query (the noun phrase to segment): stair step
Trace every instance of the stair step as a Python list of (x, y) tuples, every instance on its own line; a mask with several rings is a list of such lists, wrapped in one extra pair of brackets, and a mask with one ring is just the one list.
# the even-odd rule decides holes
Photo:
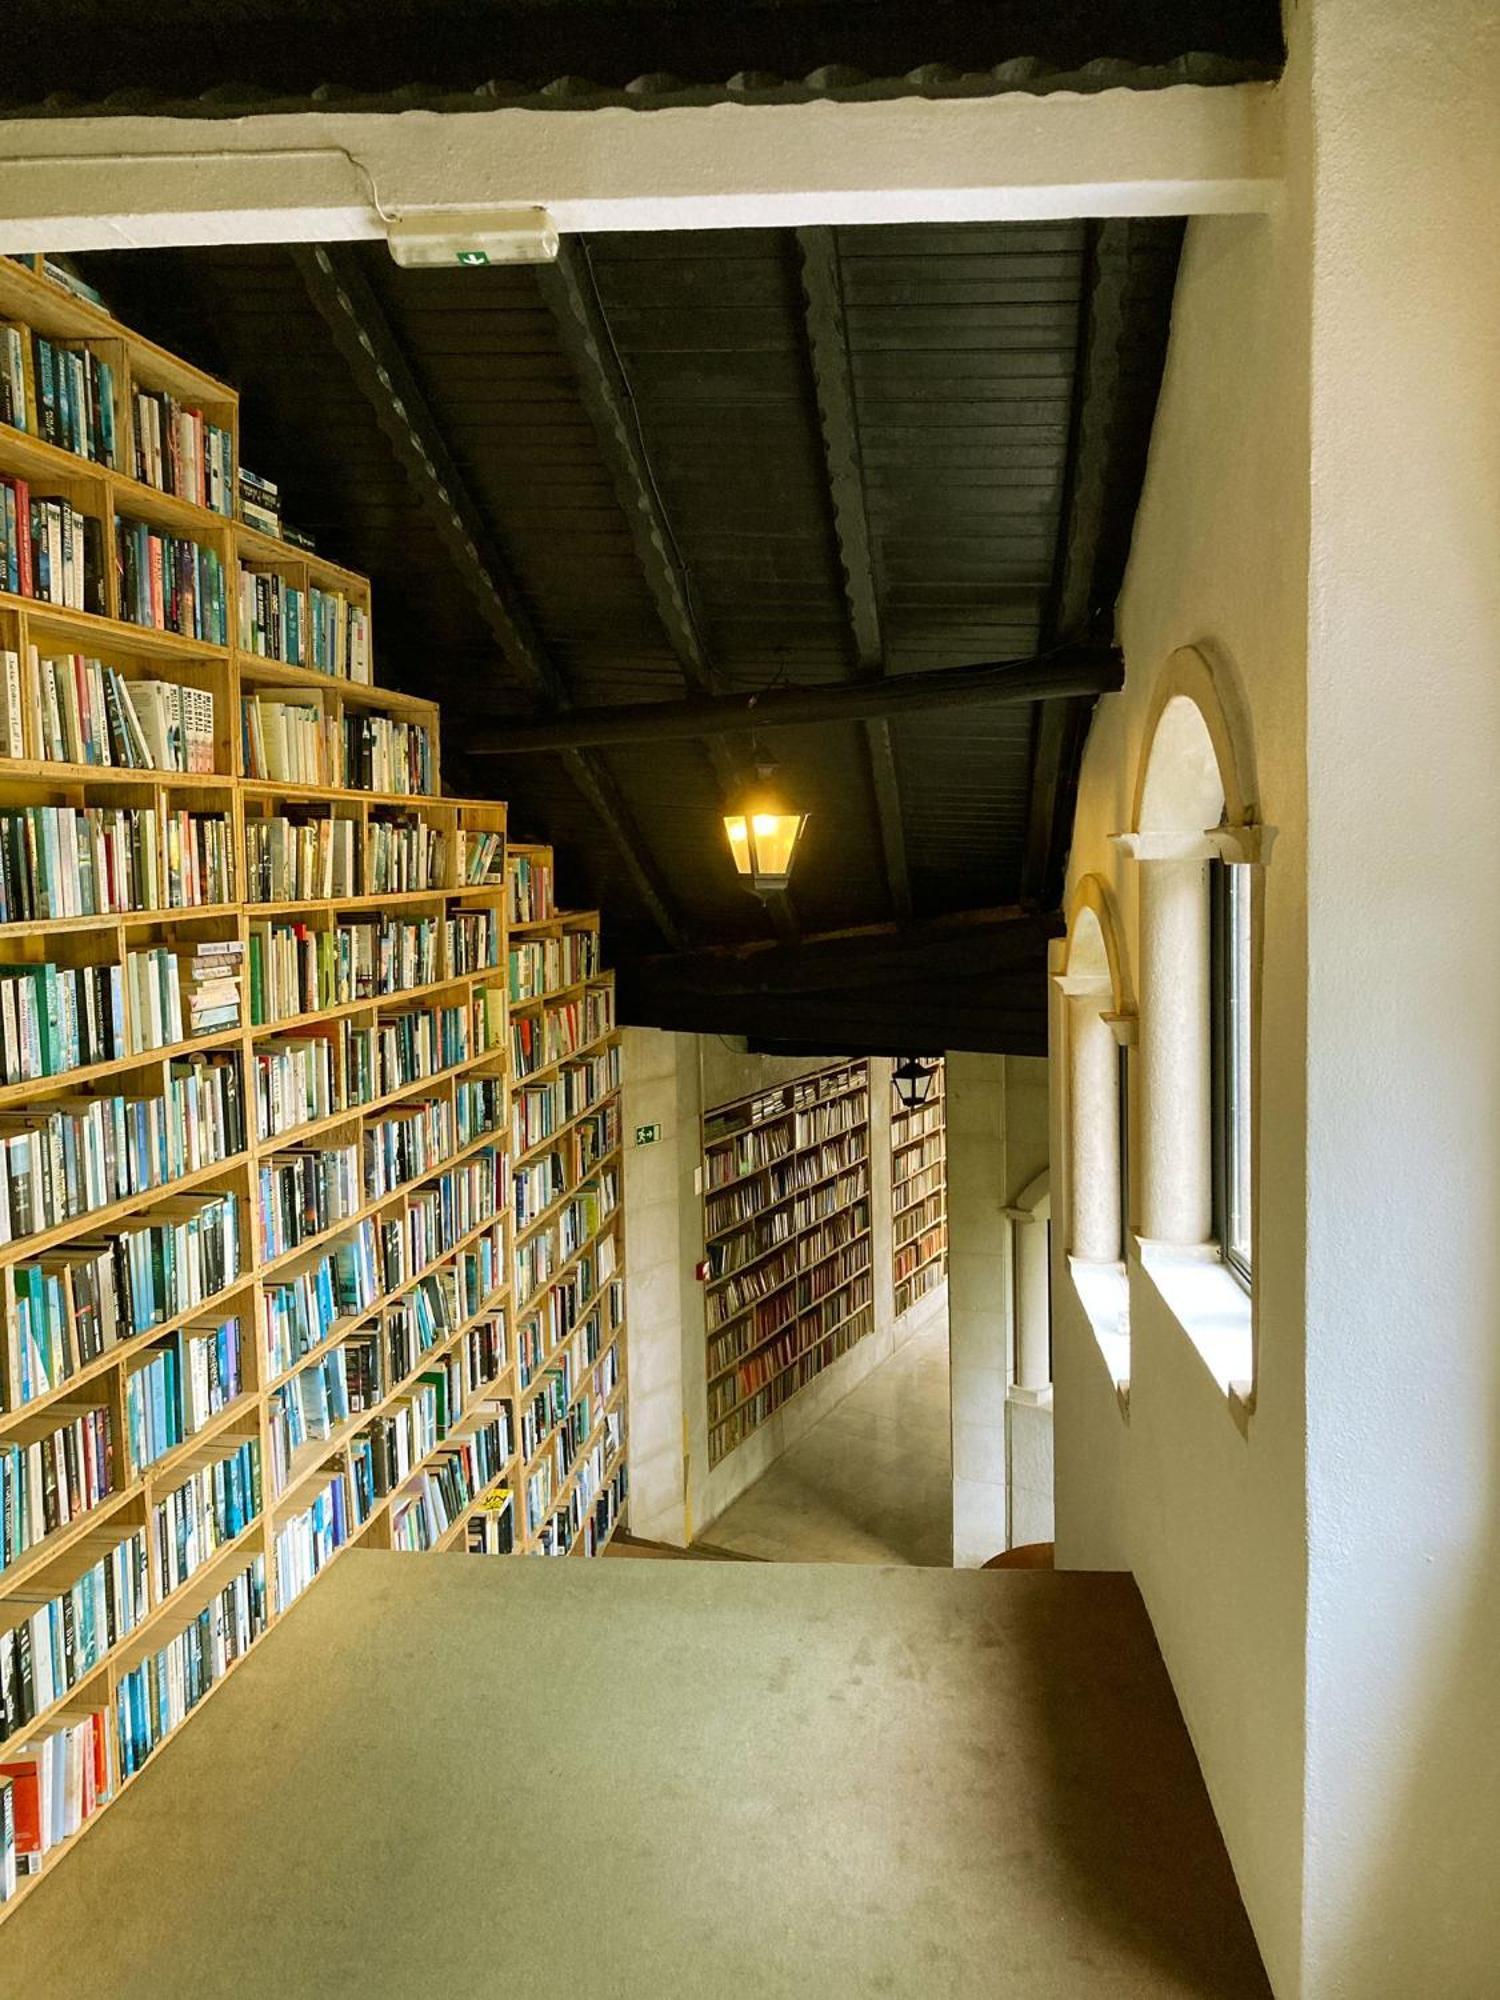
[(719, 1547), (710, 1543), (698, 1542), (686, 1547), (617, 1533), (605, 1551), (606, 1556), (642, 1559), (712, 1561), (727, 1562), (761, 1562), (763, 1558)]

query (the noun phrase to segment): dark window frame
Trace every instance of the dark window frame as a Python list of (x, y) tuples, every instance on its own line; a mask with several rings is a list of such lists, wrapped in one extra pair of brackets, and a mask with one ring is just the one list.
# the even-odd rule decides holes
[[(1234, 1144), (1239, 1122), (1252, 1119), (1253, 1085), (1250, 1073), (1240, 1074), (1234, 1058), (1233, 995), (1239, 934), (1234, 921), (1239, 897), (1250, 895), (1249, 870), (1236, 875), (1229, 864), (1216, 860), (1209, 864), (1210, 922), (1210, 1044), (1212, 1127), (1211, 1183), (1213, 1227), (1223, 1262), (1247, 1291), (1252, 1288), (1253, 1268), (1250, 1256), (1235, 1246), (1239, 1189), (1235, 1172)], [(1251, 968), (1247, 967), (1245, 985), (1249, 990)]]

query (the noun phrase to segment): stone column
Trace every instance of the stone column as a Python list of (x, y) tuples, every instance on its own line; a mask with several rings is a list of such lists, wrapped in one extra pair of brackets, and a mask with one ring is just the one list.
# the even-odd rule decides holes
[(1149, 836), (1137, 836), (1139, 856), (1140, 964), (1139, 1045), (1142, 1072), (1141, 1115), (1142, 1188), (1139, 1207), (1141, 1234), (1148, 1240), (1184, 1246), (1204, 1244), (1212, 1234), (1211, 1132), (1208, 843), (1203, 836), (1179, 841), (1157, 835), (1152, 847), (1174, 846), (1178, 852), (1158, 855), (1144, 848)]
[(1008, 1305), (1011, 1283), (1009, 1227), (1005, 1214), (1005, 1058), (952, 1052), (947, 1057), (947, 1153), (949, 1237), (949, 1306), (953, 1457), (953, 1559), (956, 1567), (978, 1567), (1007, 1546), (1005, 1405), (1009, 1378)]

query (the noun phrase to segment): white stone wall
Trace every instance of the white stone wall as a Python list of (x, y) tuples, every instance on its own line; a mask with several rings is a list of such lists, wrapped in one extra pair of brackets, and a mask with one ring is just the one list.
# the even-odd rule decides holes
[(1212, 641), (1231, 662), (1248, 712), (1260, 817), (1278, 833), (1266, 872), (1258, 1059), (1254, 1405), (1238, 1412), (1131, 1253), (1129, 1408), (1123, 1407), (1055, 1242), (1057, 1544), (1067, 1565), (1132, 1567), (1148, 1604), (1279, 2000), (1393, 2000), (1499, 1991), (1500, 1905), (1492, 1892), (1500, 1836), (1500, 1261), (1494, 1252), (1500, 1200), (1500, 918), (1492, 880), (1500, 826), (1500, 245), (1493, 222), (1500, 170), (1500, 15), (1472, 1), (1320, 0), (1288, 9), (1284, 204), (1267, 220), (1190, 223), (1164, 388), (1120, 615), (1127, 686), (1101, 704), (1085, 757), (1070, 868), (1111, 882), (1140, 978), (1138, 871), (1109, 841), (1128, 828), (1151, 685), (1175, 647)]

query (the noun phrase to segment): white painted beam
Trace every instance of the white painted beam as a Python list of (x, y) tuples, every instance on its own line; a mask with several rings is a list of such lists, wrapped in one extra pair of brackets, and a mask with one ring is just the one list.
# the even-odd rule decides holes
[(389, 215), (442, 208), (545, 205), (564, 232), (1257, 211), (1275, 203), (1281, 172), (1280, 111), (1274, 85), (1258, 84), (980, 99), (631, 110), (356, 113), (323, 110), (219, 120), (141, 117), (0, 120), (0, 252), (379, 237)]

